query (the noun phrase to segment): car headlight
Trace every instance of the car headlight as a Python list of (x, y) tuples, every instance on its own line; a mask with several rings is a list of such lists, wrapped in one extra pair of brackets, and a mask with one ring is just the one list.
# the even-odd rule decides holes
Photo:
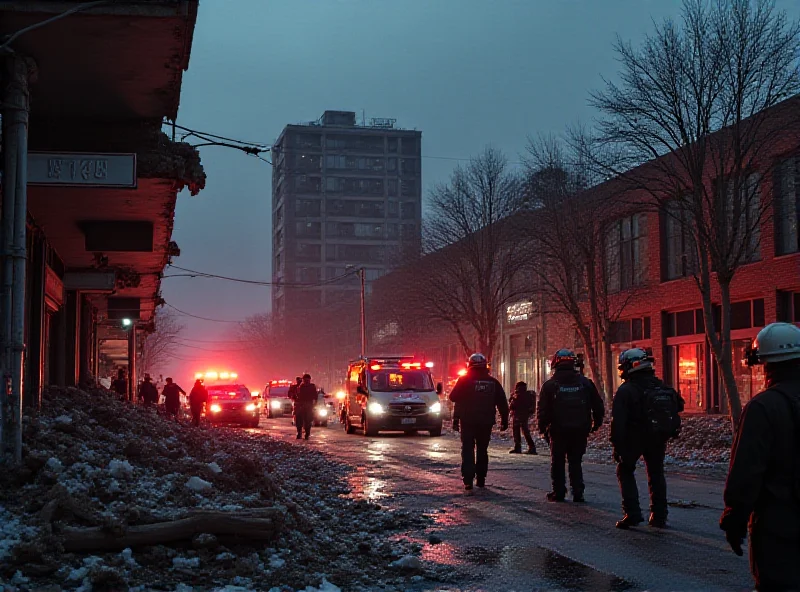
[(327, 417), (328, 413), (328, 410), (324, 408), (320, 408), (317, 410), (317, 414), (322, 417)]
[(218, 413), (222, 411), (222, 407), (218, 404), (212, 404), (209, 408), (212, 413)]
[(375, 402), (371, 402), (368, 406), (368, 410), (370, 414), (376, 415), (380, 415), (384, 413), (384, 407), (379, 403)]
[(346, 394), (344, 391), (340, 391), (336, 393), (336, 397), (337, 399), (342, 400), (346, 398)]
[(282, 405), (280, 401), (272, 401), (271, 404), (270, 403), (272, 409), (281, 409)]
[(431, 405), (429, 409), (430, 413), (440, 413), (442, 409), (441, 403), (437, 401), (432, 405)]
[(253, 403), (251, 403), (246, 406), (246, 411), (247, 411), (251, 412), (256, 410), (257, 409), (257, 405)]

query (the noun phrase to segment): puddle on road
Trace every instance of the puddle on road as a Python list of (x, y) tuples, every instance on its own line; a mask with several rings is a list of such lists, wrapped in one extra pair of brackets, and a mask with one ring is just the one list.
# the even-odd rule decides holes
[(598, 571), (549, 549), (536, 546), (530, 547), (487, 547), (477, 546), (459, 547), (446, 543), (433, 546), (427, 545), (422, 552), (422, 560), (445, 565), (466, 567), (473, 566), (499, 568), (506, 571), (527, 574), (531, 576), (530, 585), (538, 585), (547, 590), (613, 592), (621, 592), (637, 588), (634, 584), (616, 576)]
[(388, 498), (391, 494), (386, 491), (388, 483), (386, 480), (367, 475), (364, 467), (358, 467), (356, 472), (348, 478), (348, 484), (351, 490), (347, 497), (355, 499), (364, 499), (368, 501), (376, 501), (380, 499)]

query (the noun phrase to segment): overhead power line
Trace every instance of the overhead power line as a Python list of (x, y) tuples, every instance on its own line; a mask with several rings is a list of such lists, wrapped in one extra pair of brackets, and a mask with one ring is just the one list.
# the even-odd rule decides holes
[(177, 308), (169, 303), (165, 301), (164, 304), (168, 307), (172, 309), (176, 312), (180, 314), (188, 317), (206, 321), (210, 322), (223, 323), (239, 324), (245, 321), (243, 320), (231, 320), (215, 319), (192, 314)]
[(186, 272), (186, 274), (174, 274), (163, 276), (164, 278), (177, 277), (198, 277), (210, 279), (217, 279), (239, 283), (261, 286), (276, 286), (292, 288), (312, 288), (325, 286), (343, 279), (353, 276), (358, 273), (358, 269), (354, 269), (335, 277), (315, 283), (283, 282), (274, 282), (253, 280), (215, 274), (190, 269), (172, 264), (167, 265), (175, 269)]

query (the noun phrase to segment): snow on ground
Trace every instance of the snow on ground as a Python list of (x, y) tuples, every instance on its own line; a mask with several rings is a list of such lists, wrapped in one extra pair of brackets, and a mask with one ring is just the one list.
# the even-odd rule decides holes
[[(408, 542), (392, 537), (397, 531), (425, 523), (426, 518), (403, 510), (391, 511), (372, 503), (350, 499), (346, 478), (351, 470), (310, 449), (276, 441), (260, 430), (195, 427), (166, 422), (153, 411), (118, 401), (108, 392), (68, 389), (47, 391), (41, 416), (24, 418), (24, 462), (21, 468), (0, 475), (0, 590), (83, 590), (147, 590), (157, 582), (160, 590), (207, 591), (261, 590), (323, 592), (376, 589), (405, 590), (417, 573), (400, 573), (388, 565), (396, 557), (412, 557), (419, 551)], [(94, 554), (65, 553), (60, 547), (64, 527), (99, 528), (118, 535), (130, 528), (185, 517), (195, 510), (222, 512), (258, 511), (266, 507), (277, 511), (275, 539), (259, 543), (202, 534), (184, 542), (129, 549), (97, 549)], [(51, 524), (42, 511), (51, 500), (60, 500)]]

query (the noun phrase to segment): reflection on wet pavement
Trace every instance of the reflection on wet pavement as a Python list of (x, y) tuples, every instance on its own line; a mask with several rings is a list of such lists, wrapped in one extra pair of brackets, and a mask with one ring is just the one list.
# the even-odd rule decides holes
[(391, 495), (385, 491), (387, 484), (385, 480), (369, 476), (363, 473), (363, 467), (359, 467), (360, 470), (348, 478), (348, 483), (351, 489), (351, 493), (347, 496), (356, 499), (365, 499), (369, 501), (375, 501), (379, 499), (387, 498)]
[(499, 547), (484, 547), (478, 546), (456, 547), (445, 543), (434, 546), (426, 546), (422, 553), (422, 558), (427, 561), (457, 567), (483, 567), (500, 568), (507, 572), (529, 575), (528, 584), (533, 589), (575, 591), (620, 592), (633, 589), (637, 586), (616, 576), (598, 571), (549, 549), (536, 546), (522, 547), (509, 546)]

